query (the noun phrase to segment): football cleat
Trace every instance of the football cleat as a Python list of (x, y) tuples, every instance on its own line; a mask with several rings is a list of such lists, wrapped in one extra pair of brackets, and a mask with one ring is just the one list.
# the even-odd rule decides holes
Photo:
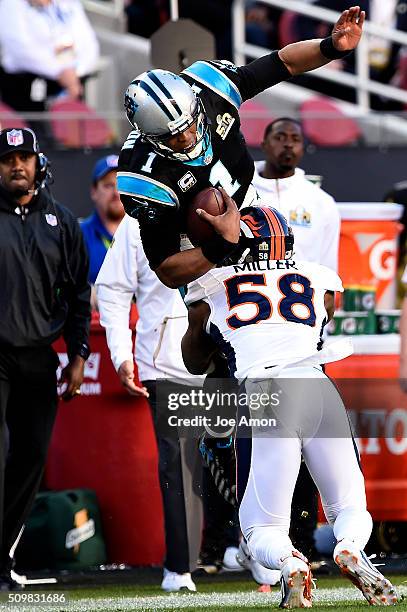
[(370, 605), (375, 605), (388, 606), (396, 604), (399, 600), (398, 594), (394, 586), (379, 571), (371, 562), (364, 552), (360, 550), (356, 547), (354, 542), (342, 540), (336, 546), (334, 550), (334, 560), (340, 569), (343, 575), (347, 577), (362, 593)]
[(279, 607), (287, 609), (300, 608), (312, 608), (312, 576), (309, 564), (306, 558), (297, 551), (293, 551), (292, 555), (286, 558), (283, 562), (281, 570), (281, 593), (282, 599)]
[(161, 587), (164, 591), (169, 592), (175, 592), (179, 591), (183, 589), (195, 592), (196, 590), (196, 586), (192, 580), (190, 573), (185, 573), (181, 574), (167, 570), (168, 569), (164, 568), (164, 573), (162, 582)]
[(243, 539), (240, 543), (238, 551), (236, 555), (236, 559), (243, 568), (249, 570), (257, 583), (261, 585), (274, 585), (278, 583), (280, 578), (280, 574), (279, 570), (274, 570), (266, 568), (263, 566), (252, 557), (246, 543)]

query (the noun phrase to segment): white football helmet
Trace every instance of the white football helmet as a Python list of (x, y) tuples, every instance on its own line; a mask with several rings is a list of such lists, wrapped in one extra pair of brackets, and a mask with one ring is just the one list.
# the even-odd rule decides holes
[[(147, 71), (135, 78), (129, 85), (125, 94), (125, 108), (128, 119), (144, 140), (149, 142), (157, 153), (165, 157), (180, 161), (190, 161), (196, 159), (205, 153), (210, 144), (210, 138), (207, 119), (202, 103), (189, 84), (174, 73), (159, 69)], [(168, 139), (186, 130), (195, 123), (197, 124), (197, 137), (195, 143), (187, 149), (180, 152), (174, 152), (167, 144)]]

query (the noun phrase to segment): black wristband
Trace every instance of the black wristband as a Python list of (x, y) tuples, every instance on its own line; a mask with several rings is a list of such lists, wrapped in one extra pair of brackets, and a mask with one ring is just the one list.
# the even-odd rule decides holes
[(321, 54), (325, 57), (330, 60), (340, 59), (346, 57), (352, 51), (339, 51), (334, 47), (333, 42), (332, 36), (330, 36), (321, 40), (320, 47)]
[(235, 251), (238, 247), (240, 243), (233, 243), (228, 241), (218, 234), (214, 234), (216, 235), (209, 241), (205, 242), (201, 245), (201, 249), (204, 256), (211, 262), (215, 264), (218, 264), (222, 262)]

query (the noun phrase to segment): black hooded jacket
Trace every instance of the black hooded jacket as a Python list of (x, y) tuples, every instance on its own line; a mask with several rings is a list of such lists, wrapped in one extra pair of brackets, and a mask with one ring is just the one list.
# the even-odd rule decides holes
[(88, 272), (88, 257), (79, 225), (70, 211), (54, 201), (44, 188), (25, 206), (19, 206), (4, 189), (0, 188), (0, 346), (28, 347), (49, 345), (63, 334), (67, 347), (69, 357), (86, 352), (88, 345), (90, 314), (90, 287), (87, 280)]

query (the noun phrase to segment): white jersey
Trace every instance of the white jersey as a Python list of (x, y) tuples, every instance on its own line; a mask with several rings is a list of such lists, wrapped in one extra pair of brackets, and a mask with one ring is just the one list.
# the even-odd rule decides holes
[(343, 291), (342, 283), (336, 272), (324, 266), (309, 262), (285, 260), (248, 263), (213, 269), (203, 276), (189, 284), (186, 299), (187, 305), (200, 300), (206, 301), (211, 308), (207, 324), (207, 331), (227, 356), (231, 373), (238, 379), (267, 375), (271, 367), (297, 363), (317, 354), (321, 332), (327, 317), (324, 301), (325, 291)]

